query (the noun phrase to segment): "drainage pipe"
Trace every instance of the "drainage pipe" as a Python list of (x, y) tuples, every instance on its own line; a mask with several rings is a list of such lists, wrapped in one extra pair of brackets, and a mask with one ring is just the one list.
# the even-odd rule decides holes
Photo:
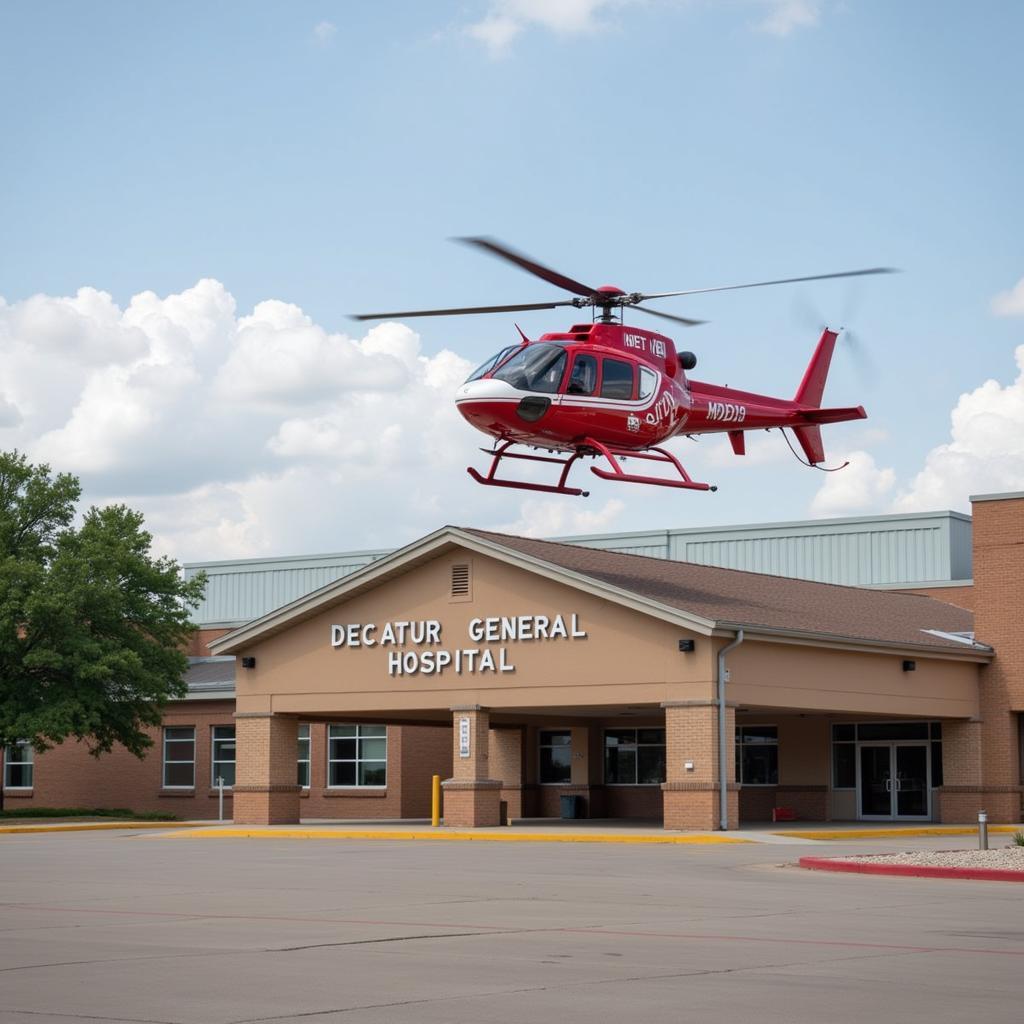
[(727, 654), (742, 644), (744, 639), (743, 629), (738, 629), (733, 641), (719, 650), (717, 657), (717, 674), (719, 757), (719, 805), (720, 829), (724, 831), (728, 830), (728, 790), (727, 786), (728, 770), (727, 723), (726, 708), (726, 684), (728, 677), (728, 671), (725, 663)]

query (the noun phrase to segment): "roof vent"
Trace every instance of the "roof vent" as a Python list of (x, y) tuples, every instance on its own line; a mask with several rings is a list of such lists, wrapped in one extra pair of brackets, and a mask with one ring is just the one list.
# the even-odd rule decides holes
[(470, 564), (462, 563), (464, 564), (454, 564), (451, 568), (451, 579), (450, 596), (454, 598), (457, 597), (470, 597)]

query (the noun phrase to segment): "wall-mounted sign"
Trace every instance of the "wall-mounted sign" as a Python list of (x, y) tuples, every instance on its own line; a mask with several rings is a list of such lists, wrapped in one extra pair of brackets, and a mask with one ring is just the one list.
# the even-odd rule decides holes
[(467, 717), (460, 717), (459, 722), (459, 754), (460, 758), (470, 758), (470, 719)]
[[(437, 620), (399, 621), (382, 624), (366, 623), (335, 624), (331, 626), (331, 644), (334, 649), (387, 647), (388, 675), (442, 674), (449, 669), (459, 675), (466, 673), (506, 673), (515, 671), (507, 645), (495, 649), (485, 646), (442, 648), (442, 624)], [(471, 619), (467, 626), (467, 636), (470, 643), (479, 644), (587, 639), (588, 635), (580, 626), (578, 614), (549, 616), (537, 615), (501, 616)]]

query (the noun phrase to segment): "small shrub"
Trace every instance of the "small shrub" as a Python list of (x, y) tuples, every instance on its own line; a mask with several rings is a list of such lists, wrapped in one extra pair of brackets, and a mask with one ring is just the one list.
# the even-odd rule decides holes
[(1024, 847), (1024, 832), (1020, 831), (1014, 833), (1012, 839), (1013, 845), (1020, 847)]

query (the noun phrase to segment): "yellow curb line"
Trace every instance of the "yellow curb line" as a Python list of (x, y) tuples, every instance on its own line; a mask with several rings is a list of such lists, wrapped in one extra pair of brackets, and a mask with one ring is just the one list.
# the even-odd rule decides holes
[[(773, 833), (784, 837), (827, 841), (849, 839), (874, 838), (886, 838), (969, 835), (977, 834), (977, 827), (954, 827), (928, 827), (908, 829), (864, 829), (840, 831), (790, 831)], [(1015, 826), (1007, 826), (989, 825), (989, 833), (1012, 834), (1020, 830)]]
[(620, 836), (612, 834), (505, 834), (481, 832), (414, 831), (344, 830), (333, 831), (309, 829), (232, 829), (189, 832), (177, 834), (172, 838), (259, 838), (407, 840), (513, 842), (612, 843), (635, 844), (687, 844), (692, 845), (748, 843), (747, 839), (707, 836)]
[(170, 829), (187, 829), (204, 827), (193, 823), (171, 822), (95, 822), (88, 823), (56, 825), (32, 825), (0, 826), (0, 834), (31, 833), (66, 832), (107, 830)]

